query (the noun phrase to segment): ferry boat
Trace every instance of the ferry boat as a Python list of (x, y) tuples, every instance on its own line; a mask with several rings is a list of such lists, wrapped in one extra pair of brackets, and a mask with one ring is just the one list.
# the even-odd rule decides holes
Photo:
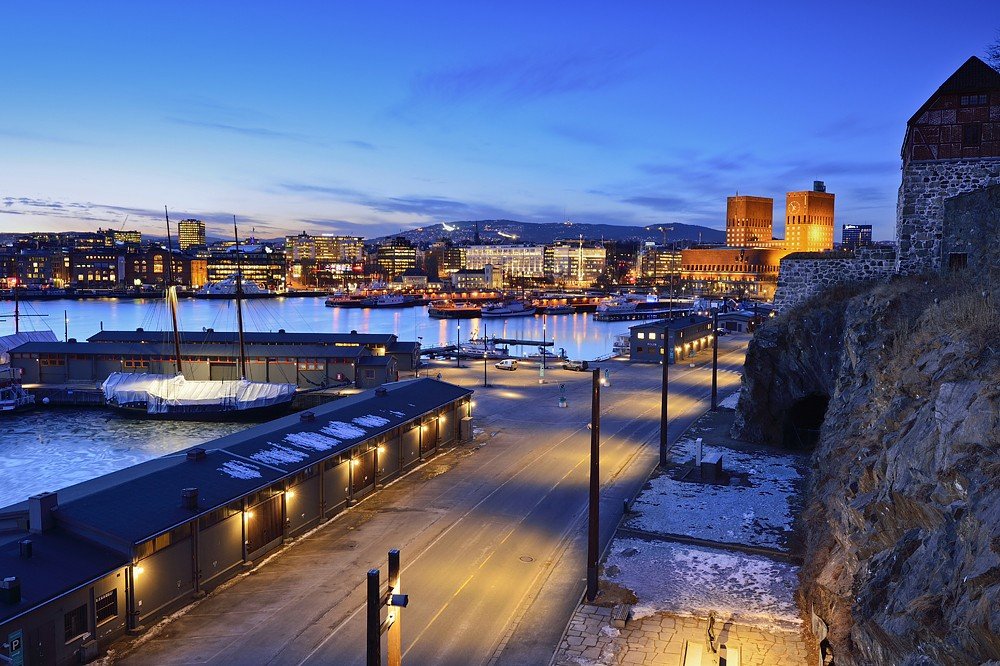
[(577, 309), (572, 306), (568, 305), (557, 305), (553, 306), (550, 306), (543, 308), (542, 312), (547, 315), (558, 315), (575, 314)]
[(399, 294), (382, 294), (362, 301), (364, 307), (383, 308), (387, 308), (408, 307), (418, 305), (419, 301), (415, 296)]
[(490, 359), (501, 359), (509, 356), (509, 349), (506, 347), (498, 347), (494, 341), (490, 340), (477, 339), (473, 339), (468, 342), (459, 345), (459, 350), (461, 354)]
[(628, 356), (630, 353), (630, 338), (629, 334), (617, 334), (614, 339), (612, 349), (616, 356)]
[(501, 318), (525, 316), (533, 316), (536, 312), (537, 308), (519, 300), (503, 303), (496, 303), (487, 305), (483, 307), (481, 316), (484, 318)]
[(440, 319), (468, 319), (481, 317), (481, 307), (473, 303), (465, 302), (437, 301), (432, 303), (428, 310), (428, 314), (431, 318)]

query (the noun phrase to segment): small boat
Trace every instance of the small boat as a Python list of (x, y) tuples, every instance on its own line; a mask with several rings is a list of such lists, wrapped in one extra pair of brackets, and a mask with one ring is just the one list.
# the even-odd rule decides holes
[(576, 314), (576, 309), (570, 305), (556, 305), (554, 306), (548, 306), (544, 308), (542, 312), (547, 315), (557, 315)]
[(420, 304), (418, 299), (412, 295), (394, 294), (384, 294), (371, 298), (363, 300), (363, 307), (384, 308), (408, 307)]
[[(236, 279), (236, 273), (227, 278), (215, 283), (208, 283), (193, 294), (197, 298), (226, 299), (235, 298), (237, 290)], [(241, 288), (241, 298), (266, 298), (275, 296), (274, 292), (262, 288), (254, 282), (243, 278)]]
[(481, 317), (481, 307), (473, 303), (464, 302), (438, 301), (431, 304), (428, 310), (428, 314), (431, 318), (440, 319), (468, 319)]
[(519, 300), (516, 300), (504, 303), (496, 303), (487, 305), (482, 308), (482, 318), (501, 318), (525, 316), (533, 316), (536, 312), (537, 308)]
[(544, 347), (539, 346), (536, 353), (527, 355), (523, 358), (534, 360), (540, 360), (544, 358), (546, 361), (555, 360), (564, 360), (568, 358), (567, 351), (563, 348), (559, 348), (558, 352), (551, 351)]
[(601, 302), (597, 308), (597, 313), (630, 313), (636, 311), (639, 303), (626, 297), (619, 296)]
[(491, 340), (474, 339), (459, 345), (459, 350), (461, 354), (480, 358), (497, 359), (505, 358), (509, 355), (507, 347), (497, 347), (495, 343)]
[(15, 369), (8, 366), (0, 371), (0, 415), (29, 410), (35, 406), (35, 397), (23, 389), (18, 378), (15, 377)]

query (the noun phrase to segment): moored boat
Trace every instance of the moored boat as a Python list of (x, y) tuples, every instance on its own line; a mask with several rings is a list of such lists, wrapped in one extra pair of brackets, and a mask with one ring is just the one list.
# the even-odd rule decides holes
[(515, 300), (504, 303), (494, 303), (483, 307), (481, 316), (484, 318), (501, 318), (525, 316), (533, 316), (536, 312), (537, 308), (523, 301)]
[(550, 306), (543, 308), (542, 312), (547, 315), (556, 315), (575, 314), (577, 309), (572, 306), (568, 305), (557, 305), (553, 306)]
[(428, 314), (431, 318), (440, 319), (467, 319), (476, 318), (481, 315), (481, 307), (475, 304), (466, 302), (438, 301), (431, 304), (428, 310)]
[[(231, 299), (236, 297), (237, 286), (235, 273), (229, 277), (218, 282), (207, 284), (193, 293), (196, 298), (225, 299)], [(249, 280), (243, 279), (240, 286), (241, 292), (241, 298), (269, 298), (275, 296), (274, 292), (262, 288), (256, 283)]]

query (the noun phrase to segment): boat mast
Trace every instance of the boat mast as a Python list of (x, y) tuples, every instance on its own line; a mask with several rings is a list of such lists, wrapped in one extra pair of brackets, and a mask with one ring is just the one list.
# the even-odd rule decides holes
[(171, 237), (168, 211), (165, 205), (166, 232), (167, 236), (166, 259), (167, 268), (166, 275), (165, 300), (171, 316), (174, 348), (176, 374), (182, 374), (182, 366), (177, 306), (176, 286), (173, 284), (172, 265)]
[(236, 222), (236, 215), (233, 216), (236, 259), (236, 281), (235, 290), (237, 317), (239, 352), (239, 369), (240, 379), (246, 379), (246, 368), (245, 347), (242, 308), (242, 274), (238, 233)]

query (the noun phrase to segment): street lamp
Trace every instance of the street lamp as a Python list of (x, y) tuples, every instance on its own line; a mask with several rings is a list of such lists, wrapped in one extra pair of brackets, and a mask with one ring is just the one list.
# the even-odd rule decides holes
[(669, 360), (669, 353), (668, 344), (670, 341), (669, 324), (663, 327), (662, 364), (661, 405), (660, 426), (659, 457), (659, 464), (661, 468), (665, 467), (667, 463), (668, 435), (668, 402), (669, 380), (668, 372)]
[(461, 337), (460, 333), (461, 329), (461, 325), (460, 321), (457, 321), (456, 336), (456, 368), (460, 368), (460, 343)]

